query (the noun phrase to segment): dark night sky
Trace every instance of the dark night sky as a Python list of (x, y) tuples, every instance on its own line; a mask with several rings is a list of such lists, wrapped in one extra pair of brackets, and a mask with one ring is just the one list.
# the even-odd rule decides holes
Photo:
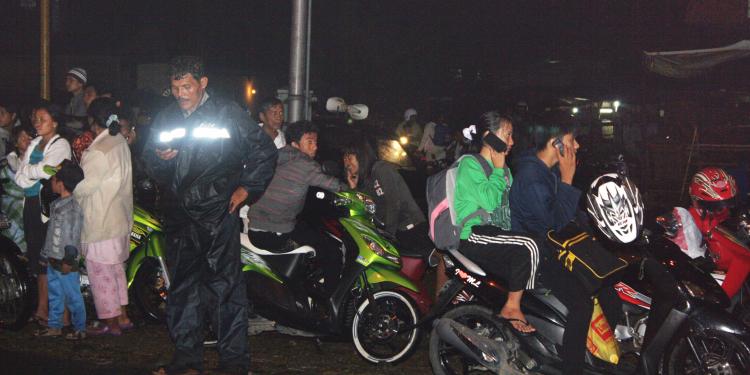
[[(556, 60), (565, 62), (604, 61), (625, 74), (639, 70), (638, 51), (672, 45), (682, 48), (698, 48), (736, 41), (729, 37), (696, 33), (688, 38), (680, 34), (680, 18), (688, 0), (599, 0), (455, 1), (383, 0), (377, 1), (313, 0), (311, 80), (313, 88), (324, 88), (350, 95), (401, 92), (411, 95), (427, 95), (444, 89), (451, 69), (460, 68), (467, 72), (479, 71), (490, 75)], [(259, 1), (51, 0), (58, 5), (52, 54), (120, 55), (134, 63), (164, 61), (175, 54), (192, 53), (204, 56), (212, 67), (239, 69), (268, 87), (284, 86), (287, 81), (291, 1), (275, 0)], [(20, 0), (2, 0), (13, 4), (0, 14), (0, 33), (13, 38), (0, 38), (0, 48), (8, 54), (36, 54), (38, 21), (35, 9), (19, 8)]]

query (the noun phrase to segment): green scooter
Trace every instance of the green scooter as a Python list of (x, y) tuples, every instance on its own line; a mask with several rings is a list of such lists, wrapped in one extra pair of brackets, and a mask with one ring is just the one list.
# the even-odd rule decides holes
[(372, 199), (364, 194), (352, 191), (333, 193), (325, 191), (315, 191), (310, 194), (305, 207), (314, 219), (306, 220), (312, 225), (318, 224), (321, 233), (329, 238), (329, 242), (341, 251), (345, 260), (341, 277), (330, 295), (320, 293), (321, 273), (315, 261), (315, 248), (292, 244), (282, 253), (272, 252), (255, 247), (243, 233), (241, 255), (247, 282), (248, 296), (257, 314), (282, 326), (310, 336), (351, 338), (359, 355), (371, 363), (394, 363), (406, 359), (416, 347), (421, 333), (416, 324), (431, 300), (417, 280), (412, 280), (401, 272), (403, 262), (398, 250), (373, 221), (375, 205)]

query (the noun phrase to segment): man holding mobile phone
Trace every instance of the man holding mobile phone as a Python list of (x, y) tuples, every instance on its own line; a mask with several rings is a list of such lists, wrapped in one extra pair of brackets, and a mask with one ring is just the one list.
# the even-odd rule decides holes
[(167, 366), (156, 369), (153, 374), (201, 373), (203, 365), (203, 327), (207, 313), (218, 336), (219, 364), (223, 371), (247, 373), (250, 365), (247, 335), (248, 304), (240, 257), (240, 221), (236, 211), (246, 201), (260, 198), (273, 175), (278, 152), (272, 141), (236, 103), (210, 95), (206, 90), (208, 83), (202, 59), (190, 56), (181, 56), (172, 60), (170, 74), (171, 90), (176, 102), (163, 110), (155, 119), (150, 138), (144, 148), (143, 158), (150, 176), (162, 185), (167, 266), (170, 278), (169, 297), (167, 301), (167, 325), (175, 348), (172, 362)]
[[(539, 266), (540, 272), (539, 280), (546, 287), (568, 308), (567, 320), (560, 355), (563, 362), (563, 374), (582, 374), (585, 360), (586, 340), (589, 324), (593, 311), (592, 296), (580, 292), (583, 288), (577, 278), (570, 272), (563, 269), (562, 265), (556, 258), (554, 252), (542, 239), (546, 238), (547, 232), (560, 230), (577, 217), (579, 209), (578, 204), (582, 192), (572, 185), (576, 170), (576, 154), (579, 148), (574, 127), (563, 125), (552, 130), (543, 143), (538, 144), (535, 149), (519, 158), (514, 165), (516, 179), (510, 191), (511, 223), (514, 231), (526, 232), (539, 239), (540, 244), (544, 244)], [(621, 313), (621, 303), (612, 287), (600, 289), (598, 298), (607, 319), (610, 323), (618, 321)], [(556, 165), (560, 171), (555, 170)]]

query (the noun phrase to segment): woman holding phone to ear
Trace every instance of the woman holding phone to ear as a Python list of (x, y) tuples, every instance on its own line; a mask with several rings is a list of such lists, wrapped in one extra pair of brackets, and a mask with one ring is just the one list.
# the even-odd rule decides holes
[(522, 333), (528, 333), (536, 331), (526, 320), (521, 310), (520, 302), (524, 290), (534, 288), (539, 255), (538, 247), (534, 239), (517, 232), (511, 232), (509, 193), (513, 179), (505, 160), (513, 145), (513, 125), (510, 119), (500, 115), (496, 110), (483, 114), (482, 119), (488, 130), (483, 136), (483, 144), (478, 157), (466, 157), (459, 163), (456, 181), (454, 206), (457, 214), (456, 222), (461, 222), (468, 216), (482, 208), (490, 215), (479, 215), (468, 220), (462, 229), (459, 251), (487, 271), (502, 278), (507, 281), (509, 293), (506, 303), (500, 312), (500, 316), (509, 321), (516, 330)]

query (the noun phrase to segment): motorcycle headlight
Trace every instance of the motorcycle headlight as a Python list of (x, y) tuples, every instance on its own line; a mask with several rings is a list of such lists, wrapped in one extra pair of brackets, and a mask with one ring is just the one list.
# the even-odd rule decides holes
[(351, 202), (351, 200), (347, 198), (338, 196), (334, 198), (333, 202), (334, 206), (339, 207), (344, 206), (348, 206)]
[(391, 254), (387, 251), (380, 245), (376, 241), (369, 237), (363, 235), (363, 238), (368, 247), (371, 250), (378, 255), (389, 260), (390, 261), (399, 265), (400, 265), (400, 258)]

